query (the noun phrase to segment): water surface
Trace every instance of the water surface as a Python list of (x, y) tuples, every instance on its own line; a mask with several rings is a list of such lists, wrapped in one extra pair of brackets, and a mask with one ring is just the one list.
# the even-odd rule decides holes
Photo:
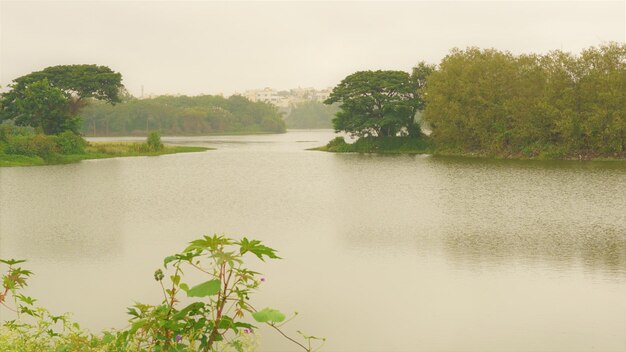
[[(200, 153), (84, 161), (78, 164), (0, 169), (0, 257), (27, 258), (35, 273), (28, 292), (55, 311), (74, 311), (76, 319), (92, 330), (125, 326), (125, 308), (137, 301), (158, 303), (160, 291), (151, 276), (163, 257), (182, 249), (188, 241), (205, 234), (220, 233), (257, 238), (278, 249), (284, 260), (256, 265), (268, 279), (255, 299), (258, 307), (273, 306), (288, 312), (297, 310), (301, 315), (287, 328), (327, 337), (326, 351), (625, 351), (626, 343), (626, 164), (615, 162), (570, 162), (502, 161), (424, 156), (335, 154), (304, 150), (322, 144), (334, 137), (332, 131), (293, 131), (280, 135), (230, 136), (165, 138), (166, 143), (207, 146), (218, 149)], [(295, 349), (271, 331), (260, 332), (262, 351), (289, 351)]]

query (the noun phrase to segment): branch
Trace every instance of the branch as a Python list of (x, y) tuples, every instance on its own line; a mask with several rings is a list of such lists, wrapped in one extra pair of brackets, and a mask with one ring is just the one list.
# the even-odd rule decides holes
[(277, 327), (274, 324), (268, 323), (267, 324), (276, 330), (284, 337), (296, 344), (305, 350), (305, 351), (310, 352), (311, 350), (312, 349), (308, 348), (292, 338), (288, 336), (284, 333)]

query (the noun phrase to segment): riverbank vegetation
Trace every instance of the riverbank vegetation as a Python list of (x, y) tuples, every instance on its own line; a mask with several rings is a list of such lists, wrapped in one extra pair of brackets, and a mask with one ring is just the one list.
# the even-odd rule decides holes
[(344, 137), (337, 137), (324, 146), (311, 149), (322, 151), (344, 153), (369, 153), (392, 154), (431, 154), (435, 151), (428, 138), (391, 137), (365, 137), (357, 139), (354, 143), (346, 143)]
[[(1, 273), (0, 290), (0, 311), (8, 310), (13, 319), (2, 322), (0, 326), (0, 350), (6, 352), (58, 352), (62, 351), (101, 352), (124, 352), (155, 351), (168, 352), (217, 351), (253, 351), (258, 343), (256, 332), (258, 326), (263, 325), (275, 330), (293, 343), (296, 348), (311, 352), (319, 348), (325, 339), (301, 334), (300, 338), (288, 336), (281, 327), (291, 319), (277, 309), (268, 308), (256, 309), (249, 299), (265, 281), (261, 273), (247, 269), (245, 261), (255, 258), (261, 261), (280, 259), (275, 250), (256, 240), (243, 239), (237, 240), (215, 235), (194, 240), (181, 252), (164, 258), (162, 267), (153, 272), (157, 289), (162, 292), (163, 300), (156, 304), (137, 303), (127, 309), (130, 324), (127, 328), (95, 334), (85, 331), (66, 314), (56, 315), (37, 304), (37, 300), (26, 295), (27, 284), (33, 273), (22, 267), (23, 260), (0, 260)], [(186, 275), (195, 272), (203, 277), (198, 283), (192, 284)]]
[(40, 133), (36, 133), (32, 127), (25, 127), (15, 126), (9, 123), (2, 123), (0, 127), (0, 167), (9, 166), (30, 166), (60, 164), (70, 163), (88, 159), (96, 159), (137, 156), (155, 156), (167, 154), (204, 151), (209, 149), (202, 147), (178, 146), (164, 146), (161, 142), (158, 132), (152, 132), (145, 143), (124, 143), (120, 142), (114, 143), (109, 142), (105, 143), (88, 142), (78, 135), (71, 131), (66, 131), (56, 135), (47, 135)]
[(191, 97), (187, 96), (162, 96), (146, 99), (137, 99), (127, 95), (123, 102), (113, 106), (102, 102), (94, 101), (82, 110), (83, 126), (81, 130), (83, 134), (90, 136), (116, 136), (145, 135), (152, 130), (156, 130), (165, 135), (188, 135), (272, 133), (285, 133), (285, 123), (276, 106), (262, 102), (253, 102), (239, 95), (234, 95), (228, 98), (218, 96), (204, 95)]
[[(626, 44), (611, 43), (597, 47), (591, 47), (576, 55), (557, 50), (544, 55), (532, 54), (515, 55), (493, 49), (469, 48), (465, 50), (453, 49), (438, 66), (418, 65), (411, 76), (392, 71), (360, 72), (349, 76), (336, 87), (327, 103), (340, 102), (340, 110), (333, 122), (336, 131), (342, 131), (359, 137), (376, 138), (402, 138), (407, 135), (424, 140), (425, 152), (437, 154), (516, 158), (566, 159), (622, 159), (626, 157)], [(403, 147), (407, 142), (371, 141), (343, 145), (337, 140), (325, 148), (330, 151), (385, 152), (415, 152), (415, 149)], [(401, 119), (412, 106), (422, 112), (422, 122), (427, 124), (432, 133), (427, 137), (421, 133), (411, 133), (406, 117)], [(375, 75), (383, 77), (389, 82), (406, 82), (407, 77), (417, 79), (417, 73), (421, 73), (419, 85), (406, 90), (397, 89), (391, 83), (373, 84)], [(384, 99), (400, 99), (400, 103), (388, 108)]]
[(88, 65), (60, 65), (46, 68), (15, 79), (10, 86), (10, 90), (0, 95), (0, 166), (20, 166), (43, 165), (69, 163), (81, 160), (131, 156), (151, 156), (176, 153), (208, 150), (201, 147), (165, 147), (161, 142), (159, 132), (150, 133), (146, 143), (89, 143), (79, 135), (83, 119), (78, 114), (89, 102), (103, 105), (120, 103), (124, 92), (120, 74), (104, 66)]

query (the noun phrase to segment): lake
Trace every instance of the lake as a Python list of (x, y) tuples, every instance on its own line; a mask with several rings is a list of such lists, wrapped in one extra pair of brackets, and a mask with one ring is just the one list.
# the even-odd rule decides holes
[[(161, 292), (152, 275), (166, 256), (182, 250), (188, 241), (212, 233), (256, 238), (279, 250), (282, 260), (263, 263), (251, 259), (254, 268), (263, 272), (266, 280), (251, 302), (260, 308), (268, 306), (301, 314), (285, 328), (328, 338), (324, 351), (626, 351), (626, 162), (515, 161), (405, 155), (336, 154), (304, 150), (324, 144), (334, 137), (333, 131), (319, 130), (270, 135), (163, 138), (165, 143), (213, 147), (218, 149), (200, 153), (84, 161), (76, 164), (39, 167), (0, 168), (0, 258), (25, 258), (35, 274), (27, 292), (55, 312), (73, 311), (75, 319), (93, 331), (127, 325), (126, 308), (136, 302), (160, 303)], [(262, 351), (292, 351), (296, 348), (270, 330), (261, 329), (259, 340)]]

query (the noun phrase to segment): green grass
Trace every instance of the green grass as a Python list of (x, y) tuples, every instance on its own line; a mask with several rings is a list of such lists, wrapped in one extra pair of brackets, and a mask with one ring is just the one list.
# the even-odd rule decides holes
[(165, 146), (158, 151), (148, 150), (145, 144), (135, 143), (99, 143), (91, 142), (85, 149), (85, 153), (64, 155), (60, 154), (54, 154), (50, 157), (45, 159), (38, 156), (30, 156), (6, 154), (0, 151), (0, 167), (27, 166), (35, 166), (61, 164), (73, 163), (89, 159), (99, 159), (121, 157), (146, 156), (156, 156), (170, 154), (207, 151), (211, 148), (187, 146)]

